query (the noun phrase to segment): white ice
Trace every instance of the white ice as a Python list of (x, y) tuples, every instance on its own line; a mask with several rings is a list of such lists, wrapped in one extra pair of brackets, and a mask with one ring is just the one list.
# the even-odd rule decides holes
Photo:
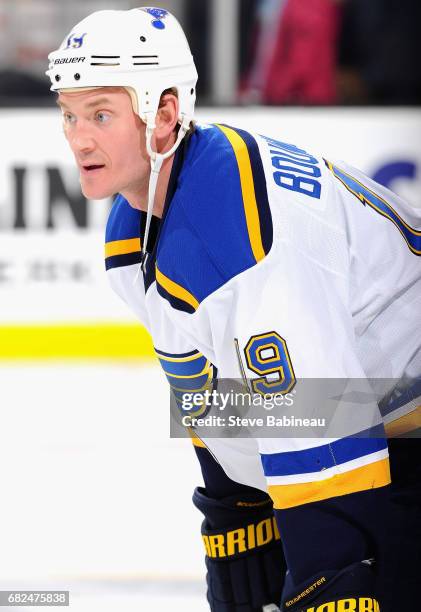
[(200, 534), (201, 515), (191, 504), (192, 489), (202, 482), (199, 467), (190, 440), (169, 438), (169, 399), (166, 381), (158, 367), (129, 363), (30, 364), (0, 364), (0, 453), (1, 487), (0, 510), (0, 589), (36, 590), (60, 588), (70, 590), (70, 610), (77, 612), (181, 611), (198, 612), (208, 610), (205, 597), (203, 549)]

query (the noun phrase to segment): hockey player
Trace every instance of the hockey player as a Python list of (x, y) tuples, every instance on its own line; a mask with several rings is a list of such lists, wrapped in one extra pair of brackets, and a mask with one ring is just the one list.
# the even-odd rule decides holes
[[(112, 285), (151, 333), (159, 360), (169, 380), (201, 386), (215, 378), (250, 378), (254, 393), (286, 394), (301, 379), (399, 379), (398, 393), (391, 389), (383, 412), (390, 431), (406, 431), (417, 413), (413, 384), (420, 375), (421, 240), (420, 215), (400, 198), (345, 164), (328, 161), (301, 148), (234, 127), (193, 124), (197, 72), (185, 37), (176, 19), (163, 9), (142, 8), (125, 11), (97, 11), (79, 23), (51, 55), (48, 73), (63, 113), (64, 131), (79, 169), (82, 190), (87, 198), (102, 198), (117, 193), (106, 230), (106, 267)], [(203, 512), (209, 603), (214, 612), (250, 612), (282, 606), (282, 610), (317, 612), (405, 611), (413, 593), (420, 529), (416, 454), (404, 447), (412, 468), (391, 483), (388, 450), (382, 423), (374, 419), (342, 436), (328, 438), (282, 437), (193, 438), (206, 485), (194, 491), (194, 504)], [(314, 414), (324, 406), (313, 405)]]

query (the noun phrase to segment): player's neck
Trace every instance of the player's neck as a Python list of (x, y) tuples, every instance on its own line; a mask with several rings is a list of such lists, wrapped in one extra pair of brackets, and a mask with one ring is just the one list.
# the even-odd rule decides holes
[[(161, 218), (163, 213), (168, 186), (174, 157), (174, 154), (171, 157), (164, 160), (158, 178), (154, 201), (153, 215)], [(141, 186), (137, 186), (136, 191), (127, 191), (121, 192), (132, 207), (142, 211), (147, 212), (148, 196), (148, 191), (150, 176), (150, 171), (142, 182)]]

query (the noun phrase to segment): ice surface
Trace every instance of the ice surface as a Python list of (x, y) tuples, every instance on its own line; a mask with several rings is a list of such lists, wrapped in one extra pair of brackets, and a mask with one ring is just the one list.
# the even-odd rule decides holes
[(0, 460), (2, 479), (2, 501), (0, 505), (0, 588), (38, 589), (69, 588), (71, 592), (71, 610), (79, 612), (117, 610), (121, 611), (208, 610), (205, 599), (203, 550), (200, 535), (201, 514), (190, 504), (193, 487), (202, 482), (198, 463), (189, 440), (169, 439), (169, 400), (167, 383), (159, 367), (129, 363), (109, 364), (0, 364), (1, 433)]

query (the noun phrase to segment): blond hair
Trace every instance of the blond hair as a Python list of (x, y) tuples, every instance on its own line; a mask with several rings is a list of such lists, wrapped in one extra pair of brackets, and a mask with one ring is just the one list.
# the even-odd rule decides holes
[[(131, 87), (127, 86), (121, 86), (122, 89), (126, 90), (130, 97), (132, 105), (133, 111), (137, 114), (139, 114), (139, 110), (138, 99), (135, 90)], [(93, 86), (92, 87), (64, 88), (59, 91), (65, 93), (75, 93), (94, 90), (109, 86)], [(177, 89), (173, 87), (165, 90), (162, 92), (159, 103), (159, 108), (161, 108), (163, 104), (163, 97), (166, 95), (171, 94), (178, 98), (178, 94)], [(111, 88), (115, 89), (119, 89), (119, 86), (112, 86)]]

